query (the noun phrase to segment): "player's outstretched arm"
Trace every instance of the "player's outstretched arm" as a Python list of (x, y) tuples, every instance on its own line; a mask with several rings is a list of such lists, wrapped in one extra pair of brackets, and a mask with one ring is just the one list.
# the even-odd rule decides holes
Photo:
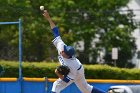
[(54, 37), (55, 38), (59, 36), (60, 36), (59, 33), (58, 29), (55, 24), (52, 20), (51, 17), (50, 17), (48, 12), (46, 11), (48, 10), (44, 10), (43, 17), (44, 15), (45, 19), (47, 19), (49, 23), (53, 33)]
[(44, 10), (43, 17), (44, 15), (45, 19), (47, 19), (50, 25), (50, 26), (52, 30), (55, 26), (56, 28), (56, 26), (52, 20), (47, 10)]

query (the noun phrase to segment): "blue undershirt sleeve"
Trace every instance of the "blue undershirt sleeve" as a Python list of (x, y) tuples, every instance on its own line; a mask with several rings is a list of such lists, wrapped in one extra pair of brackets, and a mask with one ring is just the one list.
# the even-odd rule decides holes
[(57, 36), (61, 36), (59, 34), (58, 27), (54, 27), (52, 30), (54, 38), (59, 37)]
[(64, 77), (63, 81), (67, 83), (70, 81), (67, 77), (68, 76), (64, 76)]

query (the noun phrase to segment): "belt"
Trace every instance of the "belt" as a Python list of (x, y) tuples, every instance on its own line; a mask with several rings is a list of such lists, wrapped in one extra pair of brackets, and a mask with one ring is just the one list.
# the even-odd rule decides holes
[(80, 70), (82, 66), (81, 64), (80, 67), (76, 70)]

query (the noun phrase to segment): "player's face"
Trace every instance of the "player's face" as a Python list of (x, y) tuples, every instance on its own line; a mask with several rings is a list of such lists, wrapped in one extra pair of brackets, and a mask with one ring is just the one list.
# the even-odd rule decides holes
[(64, 53), (66, 52), (63, 51), (59, 53), (65, 58), (69, 58), (69, 56)]

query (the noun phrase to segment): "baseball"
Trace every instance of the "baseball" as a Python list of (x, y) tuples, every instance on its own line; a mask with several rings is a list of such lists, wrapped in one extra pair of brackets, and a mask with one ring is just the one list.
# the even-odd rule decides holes
[(43, 11), (44, 10), (44, 6), (40, 6), (40, 10)]

